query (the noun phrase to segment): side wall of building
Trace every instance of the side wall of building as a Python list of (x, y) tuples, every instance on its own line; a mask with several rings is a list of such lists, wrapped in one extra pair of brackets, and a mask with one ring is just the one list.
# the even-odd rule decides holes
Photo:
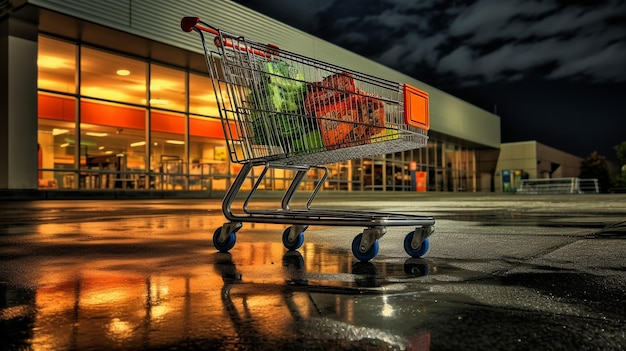
[[(495, 187), (495, 191), (515, 191), (515, 176), (519, 179), (559, 178), (578, 177), (580, 173), (580, 164), (582, 159), (546, 145), (533, 141), (502, 143), (496, 167)], [(512, 185), (511, 189), (506, 186), (507, 180)]]
[(37, 92), (37, 73), (36, 69), (37, 55), (37, 26), (21, 19), (9, 17), (0, 21), (0, 83), (0, 189), (10, 188), (21, 189), (33, 189), (37, 187), (37, 157), (25, 157), (25, 155), (37, 155), (38, 150), (37, 139), (37, 96), (31, 92)]
[(581, 158), (542, 144), (537, 144), (537, 156), (538, 154), (537, 166), (538, 178), (553, 178), (574, 177), (578, 177), (580, 173)]

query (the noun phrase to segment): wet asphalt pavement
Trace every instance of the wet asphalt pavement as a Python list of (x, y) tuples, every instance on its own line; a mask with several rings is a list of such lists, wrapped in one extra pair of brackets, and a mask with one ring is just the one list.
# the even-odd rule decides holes
[(384, 211), (435, 216), (437, 221), (428, 252), (422, 259), (409, 258), (403, 248), (403, 238), (413, 228), (391, 227), (380, 241), (380, 253), (368, 263), (358, 262), (351, 253), (351, 241), (364, 228), (312, 226), (305, 232), (305, 243), (297, 252), (284, 249), (280, 236), (286, 225), (245, 223), (230, 253), (218, 253), (211, 243), (213, 232), (224, 223), (219, 200), (96, 200), (3, 202), (0, 206), (0, 350), (167, 350), (175, 349), (226, 350), (625, 350), (626, 339), (626, 195), (516, 195), (378, 194), (321, 195), (312, 207)]

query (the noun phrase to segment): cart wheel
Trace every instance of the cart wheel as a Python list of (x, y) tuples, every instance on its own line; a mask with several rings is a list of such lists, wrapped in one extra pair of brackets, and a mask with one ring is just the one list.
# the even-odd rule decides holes
[(411, 243), (413, 239), (415, 232), (410, 232), (410, 233), (406, 235), (404, 242), (404, 248), (407, 253), (408, 254), (412, 257), (417, 258), (421, 257), (425, 255), (429, 248), (429, 240), (427, 237), (418, 248), (414, 249), (412, 248)]
[(282, 237), (282, 240), (285, 247), (286, 248), (291, 251), (294, 251), (298, 249), (303, 245), (304, 239), (304, 231), (301, 231), (293, 241), (289, 241), (289, 235), (291, 228), (292, 227), (289, 227), (284, 230)]
[(235, 232), (230, 233), (227, 238), (224, 242), (219, 242), (219, 238), (222, 228), (223, 227), (220, 227), (215, 230), (213, 237), (213, 244), (218, 251), (223, 252), (227, 252), (234, 247), (236, 241), (236, 237)]
[(378, 254), (379, 248), (379, 244), (377, 240), (373, 243), (371, 247), (364, 253), (360, 252), (359, 247), (364, 233), (359, 233), (354, 239), (352, 243), (352, 251), (354, 256), (360, 261), (366, 262), (374, 258)]

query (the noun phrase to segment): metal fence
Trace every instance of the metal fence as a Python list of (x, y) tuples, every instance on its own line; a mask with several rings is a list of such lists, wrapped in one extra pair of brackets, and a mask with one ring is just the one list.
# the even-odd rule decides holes
[(162, 172), (140, 171), (128, 171), (80, 169), (39, 169), (39, 171), (51, 175), (39, 181), (39, 188), (58, 189), (119, 190), (117, 189), (141, 190), (213, 190), (215, 182), (223, 182), (226, 189), (232, 176), (217, 174), (211, 171), (209, 164), (204, 167), (199, 167), (198, 172), (193, 173), (185, 172)]
[(558, 178), (526, 179), (522, 180), (521, 186), (517, 191), (518, 194), (574, 194), (595, 193), (599, 193), (598, 179), (582, 179), (575, 177), (571, 177), (569, 178)]

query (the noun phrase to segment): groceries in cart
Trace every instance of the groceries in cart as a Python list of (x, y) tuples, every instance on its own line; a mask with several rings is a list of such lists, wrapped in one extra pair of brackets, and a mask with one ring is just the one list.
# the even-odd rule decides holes
[(267, 72), (251, 90), (248, 100), (255, 141), (259, 144), (279, 145), (288, 153), (297, 154), (304, 151), (313, 152), (336, 149), (365, 144), (378, 140), (385, 135), (385, 107), (383, 102), (358, 89), (351, 74), (346, 72), (329, 75), (318, 82), (305, 82), (302, 74), (297, 68), (279, 60), (261, 62)]

